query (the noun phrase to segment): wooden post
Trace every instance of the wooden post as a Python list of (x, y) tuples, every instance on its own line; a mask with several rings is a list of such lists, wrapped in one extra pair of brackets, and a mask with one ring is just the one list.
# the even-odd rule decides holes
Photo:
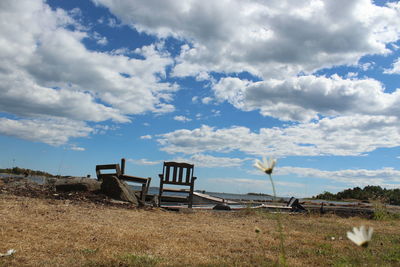
[(121, 174), (124, 175), (125, 173), (125, 158), (122, 158), (121, 161)]

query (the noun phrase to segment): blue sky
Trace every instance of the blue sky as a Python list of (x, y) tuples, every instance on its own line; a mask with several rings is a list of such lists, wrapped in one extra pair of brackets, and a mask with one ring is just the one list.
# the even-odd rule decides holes
[(278, 195), (304, 197), (327, 191), (336, 192), (354, 186), (377, 185), (388, 188), (397, 188), (400, 184), (400, 40), (400, 3), (396, 1), (317, 1), (242, 1), (238, 0), (206, 1), (67, 0), (5, 0), (0, 5), (0, 169), (15, 166), (42, 170), (61, 175), (94, 176), (95, 164), (117, 163), (123, 157), (127, 159), (127, 174), (154, 178), (151, 186), (157, 186), (163, 162), (173, 160), (195, 163), (196, 189), (237, 193), (256, 192), (271, 193), (271, 188), (265, 176), (253, 167), (254, 160), (264, 156), (278, 158), (278, 163), (274, 174)]

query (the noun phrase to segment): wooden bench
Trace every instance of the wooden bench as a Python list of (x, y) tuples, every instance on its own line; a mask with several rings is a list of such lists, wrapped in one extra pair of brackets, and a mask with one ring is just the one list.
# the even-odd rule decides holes
[[(145, 178), (134, 176), (127, 175), (123, 172), (125, 172), (125, 158), (121, 159), (121, 166), (118, 164), (114, 164), (96, 165), (96, 173), (98, 180), (102, 180), (104, 176), (116, 176), (118, 179), (131, 182), (142, 184), (140, 198), (144, 203), (150, 185), (151, 179), (150, 177), (146, 178)], [(104, 170), (112, 171), (110, 172), (103, 172), (101, 171), (106, 171)]]
[[(189, 208), (192, 208), (193, 200), (194, 182), (197, 178), (193, 176), (194, 170), (194, 165), (186, 163), (170, 162), (164, 162), (163, 167), (163, 173), (159, 175), (160, 179), (159, 196), (159, 205), (161, 205), (161, 197), (164, 192), (187, 193), (188, 195), (187, 200)], [(165, 184), (190, 187), (188, 188), (165, 188), (164, 185)]]

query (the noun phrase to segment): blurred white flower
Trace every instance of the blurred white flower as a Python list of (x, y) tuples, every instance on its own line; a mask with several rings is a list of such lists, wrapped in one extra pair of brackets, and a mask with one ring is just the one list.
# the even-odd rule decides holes
[(10, 256), (16, 252), (16, 250), (12, 249), (11, 249), (7, 251), (8, 252), (4, 254), (0, 253), (0, 257)]
[(270, 175), (272, 172), (274, 167), (275, 167), (277, 160), (272, 158), (271, 157), (268, 161), (264, 156), (263, 158), (263, 162), (261, 162), (258, 160), (256, 160), (254, 166), (259, 169), (265, 173)]
[(358, 246), (362, 246), (366, 247), (368, 246), (368, 242), (371, 240), (373, 232), (373, 228), (371, 227), (367, 230), (365, 226), (363, 225), (359, 228), (355, 227), (353, 228), (353, 232), (347, 232), (347, 237)]

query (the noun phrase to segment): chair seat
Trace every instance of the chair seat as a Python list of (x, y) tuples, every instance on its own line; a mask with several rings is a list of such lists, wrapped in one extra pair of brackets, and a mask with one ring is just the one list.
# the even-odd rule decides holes
[(189, 193), (190, 191), (190, 189), (173, 188), (172, 188), (164, 188), (161, 190), (171, 192), (176, 192)]
[(148, 182), (149, 178), (138, 177), (134, 176), (126, 175), (124, 174), (119, 177), (120, 179), (134, 182), (138, 183), (142, 183), (144, 184)]

